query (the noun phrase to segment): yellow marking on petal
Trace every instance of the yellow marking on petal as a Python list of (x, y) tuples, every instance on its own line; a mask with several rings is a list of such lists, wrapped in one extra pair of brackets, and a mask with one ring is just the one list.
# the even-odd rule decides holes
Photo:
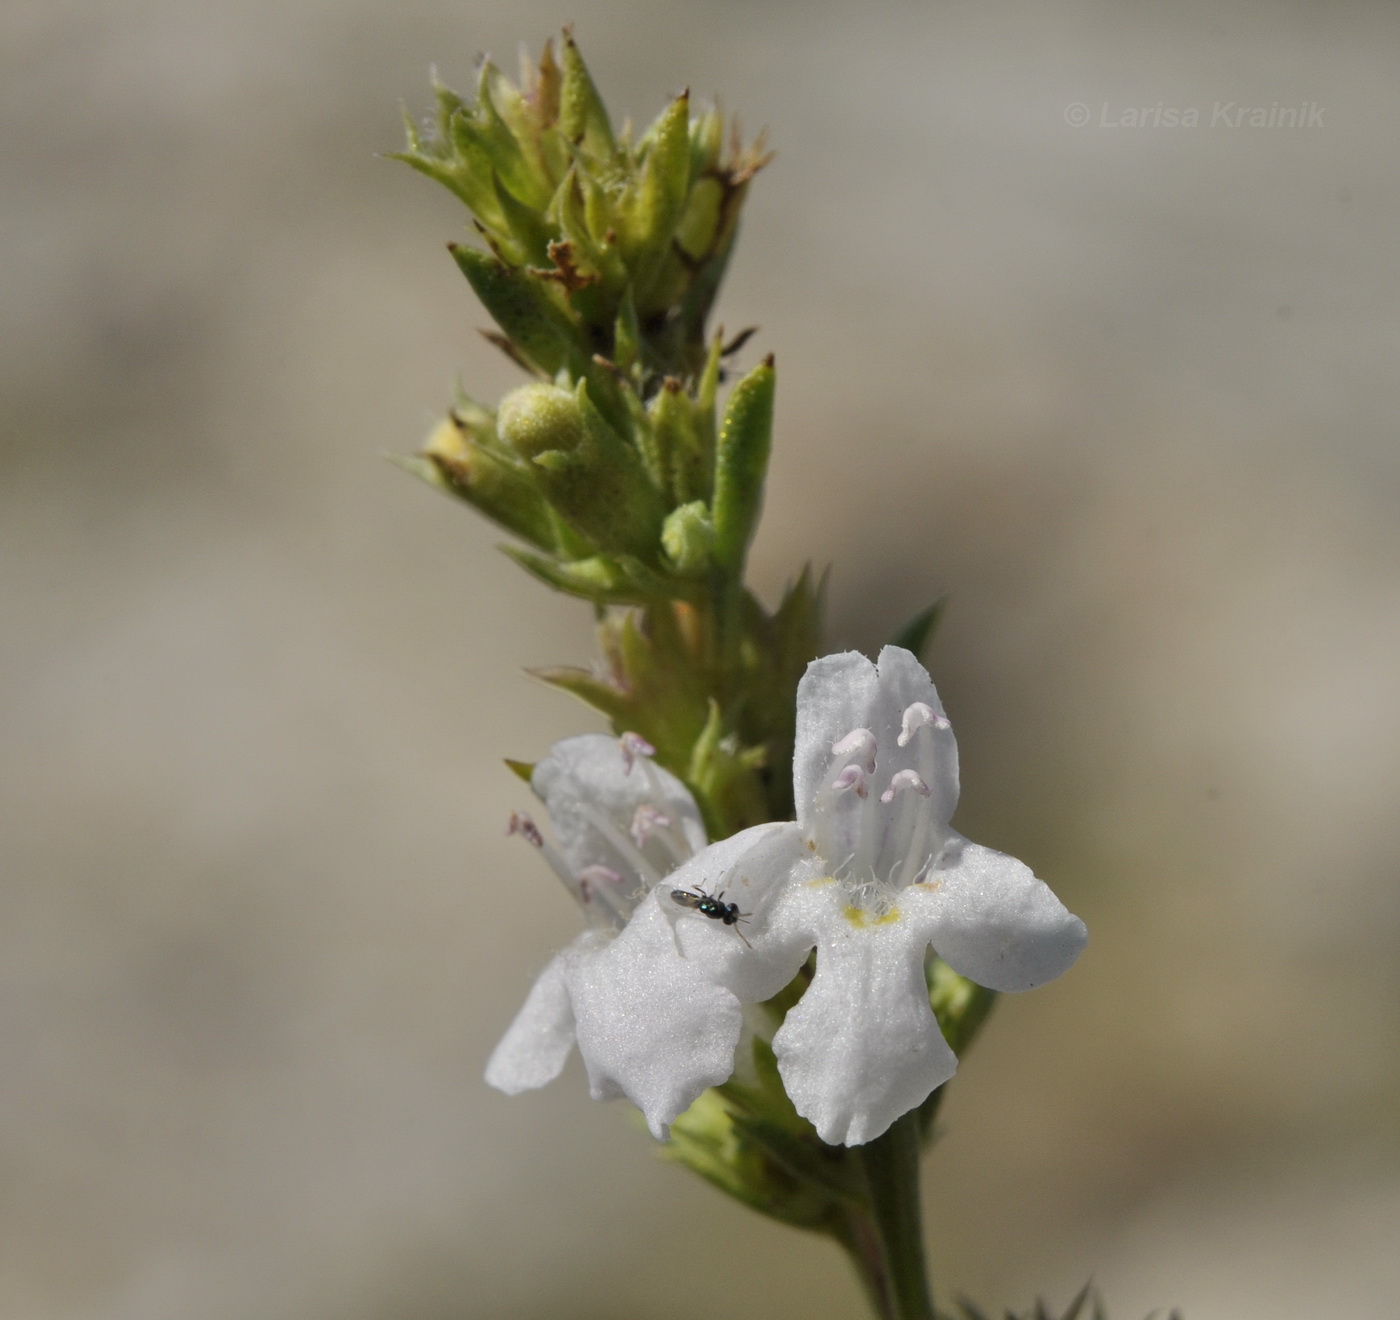
[(931, 892), (935, 892), (943, 886), (943, 881), (921, 881), (910, 887), (923, 889)]
[(816, 877), (806, 882), (807, 887), (818, 888), (828, 886), (836, 883), (836, 878), (832, 876)]
[(844, 914), (849, 923), (857, 929), (862, 929), (896, 923), (901, 919), (901, 915), (897, 907), (891, 907), (880, 916), (872, 918), (866, 910), (849, 904), (844, 910)]

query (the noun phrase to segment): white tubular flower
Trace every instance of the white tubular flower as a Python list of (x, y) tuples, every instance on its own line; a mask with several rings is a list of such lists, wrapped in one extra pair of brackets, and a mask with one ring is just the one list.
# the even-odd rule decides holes
[[(1031, 989), (1061, 974), (1075, 961), (1087, 938), (1084, 926), (1022, 862), (966, 841), (948, 826), (959, 794), (954, 736), (928, 674), (909, 651), (887, 646), (876, 664), (853, 652), (813, 661), (798, 688), (794, 773), (797, 823), (753, 830), (701, 852), (656, 890), (659, 904), (675, 924), (689, 961), (708, 964), (712, 979), (745, 1002), (769, 997), (795, 974), (813, 947), (817, 950), (815, 977), (772, 1040), (781, 1075), (796, 1108), (829, 1144), (858, 1145), (872, 1140), (954, 1074), (956, 1063), (930, 1008), (923, 967), (930, 947), (956, 971), (999, 992)], [(733, 932), (663, 892), (706, 887), (711, 894), (724, 890), (746, 917)]]
[[(487, 1065), (486, 1081), (509, 1095), (543, 1086), (559, 1074), (574, 1043), (581, 1008), (585, 1027), (592, 1020), (586, 1010), (601, 993), (611, 1009), (627, 987), (620, 984), (608, 1000), (608, 969), (618, 957), (605, 958), (641, 900), (660, 879), (706, 846), (706, 835), (693, 796), (675, 776), (650, 761), (651, 748), (637, 736), (584, 735), (557, 742), (534, 770), (530, 784), (547, 808), (558, 846), (551, 846), (529, 817), (513, 814), (508, 828), (538, 849), (580, 905), (589, 928), (546, 967)], [(596, 1072), (584, 1048), (595, 1096), (618, 1093), (608, 1074)], [(732, 998), (706, 982), (708, 993)], [(687, 966), (678, 972), (693, 976), (699, 969)], [(673, 961), (680, 961), (668, 936)]]

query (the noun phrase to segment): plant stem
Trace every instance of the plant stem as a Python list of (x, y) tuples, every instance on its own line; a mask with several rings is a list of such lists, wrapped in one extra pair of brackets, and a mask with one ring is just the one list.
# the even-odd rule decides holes
[(873, 1219), (867, 1212), (848, 1212), (841, 1230), (836, 1236), (850, 1258), (874, 1315), (882, 1320), (895, 1316), (884, 1254)]
[(927, 1274), (922, 1232), (919, 1187), (920, 1135), (918, 1113), (913, 1111), (900, 1118), (883, 1136), (852, 1151), (862, 1164), (867, 1186), (868, 1212), (851, 1217), (850, 1231), (844, 1243), (866, 1287), (870, 1300), (881, 1320), (935, 1320)]

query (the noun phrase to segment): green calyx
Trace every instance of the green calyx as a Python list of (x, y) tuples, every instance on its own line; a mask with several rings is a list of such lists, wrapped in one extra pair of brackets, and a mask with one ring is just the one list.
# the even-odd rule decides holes
[[(717, 337), (693, 392), (675, 377), (666, 377), (649, 403), (643, 403), (633, 381), (614, 371), (593, 370), (574, 380), (561, 368), (557, 385), (536, 380), (505, 395), (495, 412), (465, 403), (433, 431), (423, 452), (403, 465), (482, 512), (545, 555), (528, 560), (534, 573), (557, 588), (602, 604), (646, 604), (671, 597), (694, 601), (702, 589), (731, 598), (742, 579), (746, 552), (757, 522), (771, 444), (774, 373), (771, 357), (739, 381), (731, 393), (721, 423), (715, 421), (720, 349)], [(648, 570), (644, 575), (622, 567), (621, 556)]]
[(688, 92), (674, 98), (640, 136), (615, 130), (576, 44), (566, 29), (557, 60), (552, 42), (515, 83), (484, 61), (473, 102), (438, 84), (431, 126), (407, 125), (408, 148), (396, 156), (450, 189), (468, 208), (481, 246), (449, 244), (453, 259), (496, 324), (487, 336), (536, 379), (505, 396), (497, 411), (463, 403), (405, 466), (469, 503), (527, 544), (508, 550), (530, 573), (553, 587), (603, 607), (680, 600), (728, 619), (720, 645), (731, 653), (744, 643), (740, 583), (762, 496), (771, 439), (774, 375), (771, 358), (741, 379), (720, 411), (725, 359), (743, 344), (746, 333), (728, 346), (705, 330), (750, 180), (766, 160), (760, 145), (745, 148), (717, 108), (694, 109)]
[[(597, 355), (618, 364), (634, 351), (649, 384), (668, 374), (689, 378), (699, 372), (705, 359), (704, 325), (728, 257), (748, 183), (767, 160), (761, 142), (745, 148), (714, 106), (694, 111), (688, 92), (677, 96), (634, 142), (628, 128), (617, 133), (571, 34), (564, 32), (561, 61), (548, 41), (537, 65), (523, 64), (518, 85), (484, 60), (473, 103), (437, 84), (435, 113), (426, 129), (406, 118), (407, 146), (397, 158), (450, 189), (468, 207), (489, 254), (533, 293), (540, 309), (553, 306), (555, 325), (579, 362)], [(508, 335), (526, 297), (519, 290), (468, 273), (478, 293)], [(548, 373), (558, 369), (526, 354)], [(631, 328), (637, 342), (624, 343)]]

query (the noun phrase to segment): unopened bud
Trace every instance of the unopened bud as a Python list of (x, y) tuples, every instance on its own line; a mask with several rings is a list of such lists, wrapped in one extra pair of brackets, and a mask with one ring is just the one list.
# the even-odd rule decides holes
[(663, 510), (660, 492), (653, 483), (636, 448), (615, 431), (589, 399), (585, 383), (580, 381), (575, 393), (543, 383), (522, 387), (504, 399), (498, 414), (498, 430), (517, 451), (529, 455), (531, 472), (541, 492), (562, 517), (598, 551), (631, 555), (647, 563), (657, 563)]
[(702, 573), (710, 562), (716, 534), (704, 501), (694, 501), (675, 509), (667, 516), (662, 529), (662, 545), (667, 556), (681, 574), (688, 576)]
[(472, 428), (454, 416), (443, 420), (430, 435), (414, 470), (435, 484), (466, 501), (515, 534), (548, 551), (561, 550), (559, 532), (537, 487), (522, 464), (494, 444), (484, 444), (473, 432)]
[(572, 453), (584, 442), (585, 434), (581, 410), (573, 392), (561, 387), (539, 383), (531, 383), (515, 389), (502, 399), (497, 412), (497, 431), (505, 442), (528, 459), (550, 451)]

